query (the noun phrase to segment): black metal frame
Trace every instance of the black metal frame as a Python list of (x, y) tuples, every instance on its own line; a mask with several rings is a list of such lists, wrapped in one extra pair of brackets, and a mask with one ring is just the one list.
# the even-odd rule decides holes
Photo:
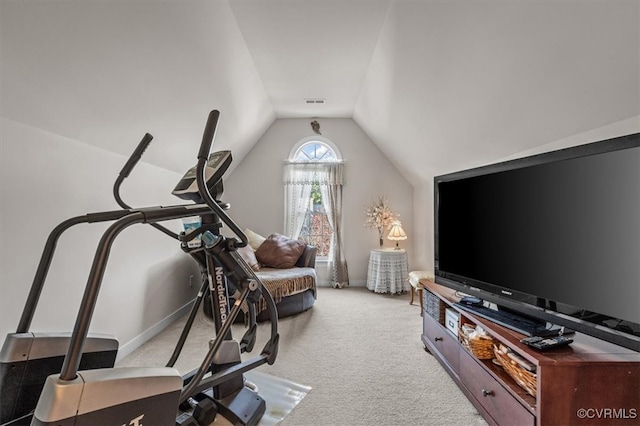
[[(114, 221), (103, 234), (97, 248), (59, 377), (60, 381), (71, 381), (77, 377), (84, 344), (86, 340), (112, 246), (118, 235), (130, 226), (142, 223), (149, 224), (169, 236), (182, 242), (183, 249), (193, 256), (206, 273), (202, 285), (179, 340), (167, 366), (173, 366), (181, 351), (202, 300), (213, 287), (212, 279), (214, 268), (219, 267), (223, 268), (226, 288), (227, 278), (240, 294), (224, 321), (219, 317), (216, 322), (216, 336), (200, 367), (186, 376), (180, 398), (180, 404), (186, 401), (194, 395), (236, 377), (262, 364), (275, 362), (278, 349), (277, 311), (274, 300), (250, 267), (238, 253), (237, 248), (248, 244), (246, 236), (226, 213), (224, 204), (213, 198), (207, 188), (205, 175), (206, 163), (216, 130), (219, 112), (213, 110), (209, 115), (198, 157), (197, 181), (203, 204), (163, 206), (133, 209), (122, 200), (119, 193), (119, 187), (141, 157), (152, 139), (152, 135), (146, 134), (122, 170), (114, 185), (114, 197), (123, 210), (93, 213), (68, 219), (57, 226), (48, 237), (17, 329), (18, 334), (29, 330), (59, 238), (66, 230), (79, 223), (93, 223)], [(211, 370), (211, 365), (223, 341), (231, 338), (231, 327), (239, 313), (244, 302), (248, 302), (250, 323), (249, 329), (242, 340), (241, 349), (250, 352), (255, 341), (256, 323), (255, 304), (262, 297), (266, 301), (271, 323), (271, 336), (260, 355), (233, 365), (204, 378)], [(158, 223), (197, 215), (203, 217), (204, 226), (186, 235), (182, 233), (178, 235)], [(192, 250), (187, 248), (186, 242), (198, 235), (203, 233), (203, 240), (210, 242), (202, 248)], [(219, 233), (221, 219), (240, 239), (222, 237)]]

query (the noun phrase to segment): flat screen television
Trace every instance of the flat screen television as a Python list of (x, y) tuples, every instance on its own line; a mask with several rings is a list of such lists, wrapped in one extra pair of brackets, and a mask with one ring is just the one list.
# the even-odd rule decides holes
[(584, 333), (636, 351), (640, 351), (640, 133), (629, 135), (435, 177), (434, 182), (435, 260), (435, 282), (491, 303), (501, 309)]

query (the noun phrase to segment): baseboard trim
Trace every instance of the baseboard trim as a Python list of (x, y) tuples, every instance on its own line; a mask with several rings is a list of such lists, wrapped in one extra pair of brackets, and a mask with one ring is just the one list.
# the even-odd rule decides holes
[(182, 307), (160, 321), (142, 333), (120, 347), (116, 359), (116, 363), (124, 358), (140, 347), (149, 340), (165, 329), (178, 319), (188, 313), (193, 305), (195, 298)]

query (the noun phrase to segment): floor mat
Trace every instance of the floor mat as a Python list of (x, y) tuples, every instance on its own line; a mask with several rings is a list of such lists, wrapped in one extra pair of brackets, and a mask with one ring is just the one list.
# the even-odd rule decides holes
[(303, 385), (259, 371), (253, 370), (244, 374), (246, 380), (254, 384), (258, 387), (258, 394), (266, 401), (266, 409), (265, 413), (259, 422), (259, 426), (269, 426), (276, 425), (292, 412), (293, 410), (311, 390), (311, 387)]

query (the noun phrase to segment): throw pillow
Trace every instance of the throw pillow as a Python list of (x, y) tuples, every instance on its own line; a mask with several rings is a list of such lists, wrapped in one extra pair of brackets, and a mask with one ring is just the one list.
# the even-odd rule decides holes
[(245, 245), (247, 246), (237, 248), (238, 252), (241, 256), (254, 271), (260, 271), (260, 267), (258, 262), (254, 251), (250, 245)]
[(249, 244), (254, 251), (256, 251), (265, 240), (266, 238), (247, 228), (243, 230), (243, 231), (247, 237), (248, 241)]
[(262, 264), (269, 267), (282, 269), (293, 268), (305, 249), (305, 244), (297, 240), (294, 240), (280, 234), (271, 234), (260, 246), (255, 252), (258, 261)]

